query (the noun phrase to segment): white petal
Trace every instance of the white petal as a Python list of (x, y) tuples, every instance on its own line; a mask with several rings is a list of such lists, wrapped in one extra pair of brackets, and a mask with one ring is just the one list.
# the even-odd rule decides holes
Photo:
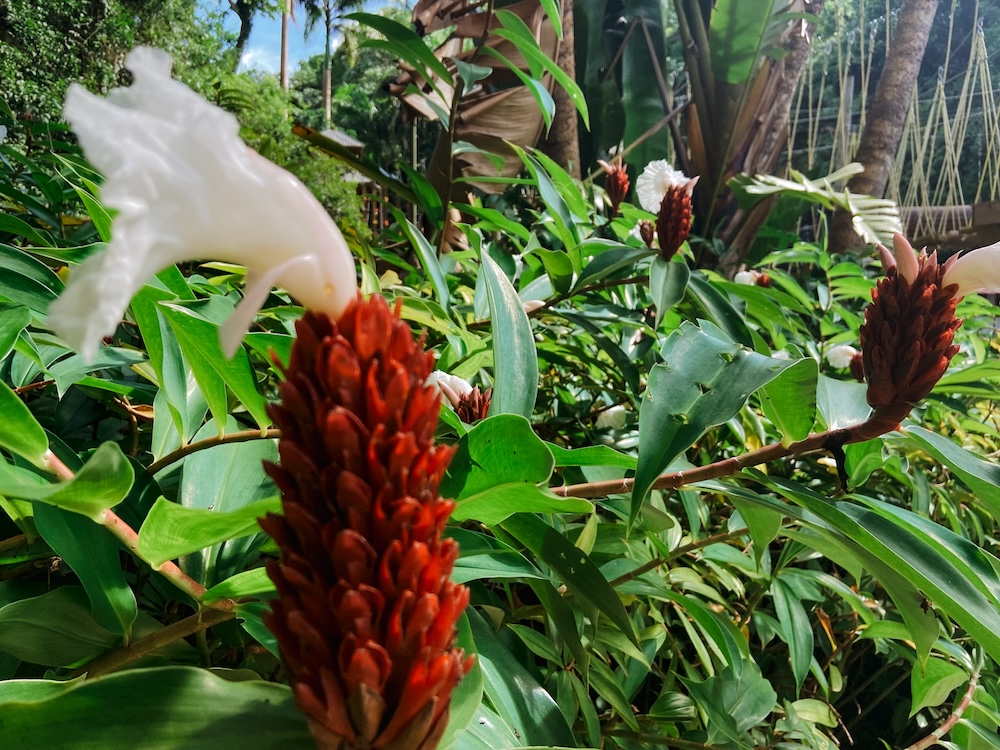
[(652, 213), (658, 213), (665, 194), (672, 187), (680, 187), (687, 186), (690, 182), (684, 173), (673, 168), (671, 164), (665, 160), (655, 160), (647, 165), (636, 181), (636, 192), (643, 209)]
[(733, 279), (735, 283), (745, 285), (756, 285), (758, 280), (762, 274), (754, 270), (747, 270), (736, 273)]
[(852, 346), (844, 344), (831, 347), (826, 352), (826, 361), (833, 367), (839, 369), (845, 369), (849, 367), (851, 360), (860, 352)]
[[(187, 260), (211, 258), (245, 265), (256, 277), (267, 277), (271, 268), (283, 267), (275, 281), (307, 307), (337, 316), (356, 295), (355, 267), (345, 240), (320, 204), (296, 178), (246, 147), (238, 137), (238, 124), (233, 116), (211, 105), (169, 75), (170, 57), (158, 50), (137, 47), (125, 60), (135, 79), (131, 87), (112, 91), (104, 100), (77, 86), (71, 87), (64, 110), (89, 160), (106, 176), (101, 199), (117, 212), (108, 249), (75, 268), (63, 295), (49, 307), (49, 324), (71, 345), (92, 358), (101, 337), (112, 334), (133, 295), (157, 272), (169, 265)], [(309, 263), (288, 262), (309, 255)]]
[(616, 405), (600, 413), (595, 422), (596, 429), (622, 429), (626, 423), (627, 413), (625, 408), (620, 405)]
[(471, 384), (458, 376), (452, 375), (439, 370), (435, 370), (428, 377), (426, 381), (426, 385), (436, 387), (456, 408), (461, 398), (468, 395), (472, 392), (473, 388)]
[(973, 293), (983, 291), (1000, 292), (1000, 242), (987, 246), (970, 251), (947, 265), (947, 269), (942, 280), (943, 285), (958, 284), (959, 288), (955, 296), (960, 297)]

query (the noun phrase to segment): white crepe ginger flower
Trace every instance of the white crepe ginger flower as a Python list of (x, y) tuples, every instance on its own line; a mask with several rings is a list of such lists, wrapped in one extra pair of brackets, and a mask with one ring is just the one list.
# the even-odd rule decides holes
[(530, 314), (544, 307), (547, 303), (543, 300), (526, 300), (521, 303), (526, 314)]
[(64, 292), (49, 308), (49, 325), (69, 344), (92, 360), (101, 339), (113, 333), (132, 297), (159, 270), (182, 261), (210, 258), (245, 265), (249, 271), (244, 299), (220, 331), (224, 351), (231, 356), (274, 285), (280, 285), (306, 307), (337, 317), (356, 296), (355, 266), (345, 240), (324, 209), (299, 180), (245, 146), (239, 137), (237, 120), (170, 77), (171, 57), (159, 50), (141, 46), (128, 54), (125, 64), (135, 78), (132, 87), (115, 89), (103, 99), (74, 84), (69, 90), (64, 110), (88, 158), (106, 177), (101, 199), (116, 212), (110, 245), (74, 269)]
[(627, 412), (624, 406), (620, 405), (615, 405), (601, 412), (597, 417), (595, 421), (595, 427), (598, 429), (605, 429), (620, 430), (626, 425)]
[(457, 408), (463, 397), (469, 396), (473, 390), (473, 386), (467, 381), (460, 377), (438, 370), (434, 370), (428, 377), (426, 381), (426, 386), (432, 386), (438, 389), (442, 394), (455, 407)]
[(854, 346), (843, 344), (832, 347), (826, 351), (825, 356), (828, 363), (833, 367), (837, 369), (847, 369), (850, 365), (853, 358), (860, 353)]
[(763, 274), (760, 272), (752, 269), (738, 272), (734, 275), (733, 281), (738, 284), (755, 286)]
[(699, 178), (695, 177), (689, 179), (682, 171), (675, 169), (667, 160), (654, 160), (647, 165), (637, 179), (636, 184), (636, 194), (643, 209), (651, 213), (658, 213), (665, 197), (671, 190), (682, 189), (690, 196)]

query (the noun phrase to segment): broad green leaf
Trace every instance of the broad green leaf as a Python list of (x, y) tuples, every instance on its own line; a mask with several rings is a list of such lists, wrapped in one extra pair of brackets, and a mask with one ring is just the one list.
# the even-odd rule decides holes
[[(474, 716), (483, 703), (483, 675), (477, 659), (471, 670), (459, 682), (452, 694), (449, 710), (448, 724), (441, 739), (439, 746), (442, 750), (447, 750), (458, 733), (470, 726)], [(458, 619), (455, 645), (463, 650), (466, 656), (476, 653), (476, 647), (467, 613), (463, 613)]]
[[(613, 121), (623, 118), (623, 129), (615, 139), (612, 128), (600, 122), (597, 112), (593, 119), (595, 130), (606, 127), (614, 141), (601, 140), (600, 148), (607, 149), (620, 140), (626, 147), (626, 159), (634, 175), (639, 174), (652, 160), (672, 158), (670, 140), (666, 130), (656, 131), (666, 125), (667, 103), (663, 100), (670, 95), (661, 89), (661, 74), (665, 73), (666, 41), (676, 30), (663, 25), (665, 6), (658, 0), (624, 0), (615, 10), (628, 25), (622, 25), (616, 20), (615, 28), (628, 35), (614, 76), (609, 76), (603, 70), (599, 71), (600, 78), (620, 81), (620, 112), (605, 101), (605, 114), (611, 115)], [(601, 88), (588, 92), (588, 104), (592, 93), (597, 93), (597, 107), (608, 94)], [(611, 55), (619, 44), (609, 45), (605, 36), (604, 45), (607, 54)], [(610, 28), (605, 21), (596, 24), (598, 33)], [(607, 13), (613, 6), (601, 5), (601, 11)], [(609, 58), (602, 67), (610, 68), (613, 60)]]
[(563, 582), (578, 596), (588, 601), (596, 607), (635, 643), (636, 639), (633, 625), (618, 594), (611, 586), (591, 559), (562, 535), (538, 517), (530, 514), (520, 514), (509, 517), (500, 526), (517, 539), (554, 570)]
[(485, 45), (481, 50), (483, 54), (498, 59), (516, 76), (535, 99), (541, 113), (546, 131), (550, 128), (555, 112), (555, 103), (551, 94), (542, 82), (524, 72), (508, 58), (496, 49)]
[(594, 240), (580, 245), (581, 249), (603, 247), (607, 248), (591, 261), (580, 274), (573, 288), (573, 292), (578, 292), (585, 287), (601, 281), (622, 269), (633, 270), (639, 261), (650, 256), (653, 252), (646, 248), (636, 248), (625, 246), (619, 243)]
[(400, 210), (394, 208), (393, 213), (417, 254), (424, 269), (430, 278), (432, 284), (439, 301), (446, 313), (450, 311), (450, 293), (446, 277), (438, 259), (436, 250), (431, 245), (420, 230), (407, 219)]
[(104, 528), (76, 513), (38, 502), (34, 511), (34, 521), (38, 531), (52, 549), (79, 578), (89, 596), (94, 619), (109, 631), (123, 635), (128, 641), (137, 615), (137, 602), (123, 571), (118, 541)]
[(807, 437), (814, 423), (816, 411), (816, 397), (818, 377), (818, 364), (811, 358), (805, 358), (796, 361), (773, 380), (762, 388), (760, 394), (761, 406), (765, 414), (782, 434), (782, 444), (787, 445)]
[(154, 569), (159, 569), (164, 562), (186, 555), (221, 542), (261, 532), (256, 520), (269, 512), (281, 512), (281, 502), (279, 497), (260, 500), (229, 512), (186, 507), (166, 500), (161, 497), (154, 504), (140, 530), (138, 540), (138, 550)]
[[(177, 502), (186, 509), (199, 509), (217, 513), (240, 511), (256, 501), (275, 497), (277, 489), (264, 470), (263, 461), (278, 461), (277, 448), (274, 440), (266, 439), (218, 445), (198, 452), (185, 458)], [(181, 559), (181, 567), (189, 575), (208, 587), (237, 573), (257, 557), (257, 550), (265, 538), (262, 532), (258, 535), (236, 538), (206, 547)], [(196, 441), (218, 433), (218, 427), (210, 421), (195, 436)], [(225, 424), (224, 433), (240, 431), (240, 425), (231, 416)], [(237, 515), (241, 522), (252, 531), (253, 524), (248, 516)], [(218, 525), (212, 524), (211, 533), (222, 532), (228, 521)], [(273, 500), (269, 508), (279, 507)]]
[(0, 233), (11, 233), (29, 240), (33, 245), (37, 245), (43, 247), (49, 247), (55, 244), (51, 237), (41, 231), (34, 228), (26, 222), (8, 213), (0, 213)]
[(515, 512), (544, 512), (589, 513), (593, 506), (588, 501), (558, 497), (545, 487), (553, 469), (553, 458), (545, 444), (534, 433), (529, 423), (522, 417), (514, 415), (497, 415), (481, 422), (462, 437), (440, 490), (443, 496), (456, 499), (453, 520), (475, 519), (488, 525), (495, 525)]
[(478, 654), (478, 662), (482, 671), (484, 692), (501, 717), (520, 732), (520, 740), (526, 745), (576, 746), (572, 732), (551, 696), (535, 679), (519, 659), (509, 652), (479, 613), (471, 608), (466, 610)]
[(608, 466), (629, 469), (634, 469), (637, 463), (636, 458), (619, 452), (609, 446), (601, 445), (575, 449), (567, 449), (552, 443), (545, 443), (554, 457), (556, 467), (577, 466)]
[(88, 374), (101, 370), (111, 368), (127, 368), (146, 360), (145, 355), (137, 351), (107, 346), (101, 346), (93, 359), (89, 360), (80, 354), (74, 354), (55, 363), (48, 369), (55, 382), (60, 399), (71, 386), (83, 380)]
[(13, 303), (0, 303), (0, 363), (4, 360), (13, 348), (20, 334), (31, 322), (31, 311), (27, 306)]
[[(0, 426), (0, 446), (22, 457), (39, 468), (46, 469), (48, 465), (47, 457), (49, 446), (46, 434), (19, 396), (4, 382), (0, 380), (0, 412), (3, 416)], [(0, 494), (9, 494), (1, 490)]]
[(650, 265), (649, 278), (650, 293), (656, 308), (654, 327), (658, 328), (666, 312), (683, 299), (690, 276), (690, 270), (682, 258), (672, 261), (666, 261), (660, 256), (656, 256)]
[(788, 646), (791, 665), (796, 685), (796, 695), (800, 692), (813, 657), (814, 637), (809, 618), (800, 600), (793, 589), (779, 577), (772, 580), (771, 593), (774, 601), (776, 614), (783, 631), (783, 639)]
[(599, 348), (610, 357), (628, 385), (631, 392), (637, 394), (640, 390), (641, 381), (638, 369), (620, 345), (602, 333), (600, 328), (584, 316), (566, 312), (561, 312), (562, 317), (584, 329), (592, 338)]
[(505, 274), (486, 251), (481, 256), (481, 271), (485, 279), (493, 331), (494, 373), (494, 385), (489, 415), (516, 414), (530, 419), (534, 407), (538, 384), (538, 365), (536, 349), (530, 323), (515, 289)]
[(390, 45), (389, 49), (395, 55), (421, 70), (426, 78), (431, 71), (447, 84), (451, 85), (453, 79), (451, 73), (424, 40), (408, 27), (388, 17), (367, 13), (353, 13), (343, 17), (374, 29), (386, 37)]
[(651, 486), (659, 474), (710, 427), (724, 423), (737, 414), (751, 393), (772, 380), (793, 363), (788, 361), (767, 358), (735, 343), (719, 328), (703, 320), (701, 329), (686, 321), (666, 340), (662, 352), (664, 363), (653, 366), (640, 409), (639, 422), (639, 454), (630, 517), (634, 521)]
[(1000, 519), (1000, 467), (995, 462), (986, 460), (962, 448), (952, 440), (933, 432), (920, 427), (912, 427), (907, 429), (905, 434), (907, 438), (955, 473), (957, 477), (971, 489), (977, 498), (983, 502), (995, 519)]
[(591, 661), (590, 670), (590, 685), (634, 731), (639, 731), (639, 726), (633, 711), (615, 674), (602, 659), (596, 658)]
[(203, 604), (207, 604), (226, 599), (241, 599), (247, 597), (259, 597), (272, 594), (275, 590), (274, 584), (268, 576), (265, 568), (254, 568), (232, 576), (207, 590), (200, 600)]
[(774, 510), (757, 506), (738, 498), (732, 497), (733, 503), (750, 532), (756, 561), (760, 564), (761, 556), (767, 551), (770, 544), (777, 536), (781, 528), (783, 518), (781, 513)]
[(548, 275), (553, 289), (560, 294), (566, 294), (572, 286), (573, 272), (573, 266), (572, 261), (566, 252), (557, 250), (548, 250), (539, 246), (534, 252), (538, 255)]
[(518, 636), (521, 640), (533, 653), (542, 658), (560, 665), (564, 663), (562, 656), (557, 652), (553, 641), (533, 628), (523, 625), (511, 624), (506, 626)]
[(239, 347), (231, 360), (222, 353), (217, 325), (203, 318), (192, 309), (175, 304), (163, 304), (160, 309), (169, 323), (185, 356), (189, 363), (218, 423), (224, 423), (228, 409), (224, 391), (220, 394), (217, 383), (221, 381), (227, 385), (240, 400), (260, 427), (264, 430), (271, 423), (266, 411), (266, 401), (258, 391), (252, 369), (244, 349)]
[(692, 274), (688, 282), (687, 295), (704, 314), (720, 328), (733, 340), (747, 347), (753, 347), (753, 338), (743, 318), (724, 295), (705, 278), (700, 271)]
[(922, 667), (915, 665), (911, 672), (911, 709), (908, 716), (912, 717), (923, 708), (941, 705), (956, 688), (968, 683), (970, 676), (964, 669), (955, 664), (936, 657), (930, 657)]
[(103, 521), (103, 511), (116, 505), (127, 496), (134, 480), (134, 470), (116, 443), (106, 442), (99, 446), (73, 480), (49, 484), (32, 472), (0, 461), (0, 494), (11, 497), (38, 501), (90, 517), (99, 523)]
[(755, 661), (749, 660), (735, 667), (726, 667), (719, 675), (711, 677), (699, 683), (682, 677), (678, 677), (687, 687), (694, 701), (707, 714), (708, 745), (718, 745), (733, 741), (739, 745), (746, 745), (745, 733), (762, 720), (773, 710), (777, 695), (770, 683), (762, 675)]
[[(63, 586), (40, 596), (13, 602), (0, 608), (0, 651), (8, 653), (26, 662), (48, 666), (71, 666), (94, 657), (118, 644), (120, 638), (98, 624), (92, 616), (87, 595), (81, 587)], [(11, 739), (8, 707), (0, 704), (0, 713), (4, 715), (3, 738)]]
[(711, 13), (708, 39), (712, 71), (717, 80), (732, 84), (744, 83), (749, 79), (757, 63), (771, 19), (773, 0), (718, 0)]
[(546, 208), (544, 216), (549, 218), (552, 222), (551, 229), (559, 238), (566, 250), (579, 243), (579, 235), (574, 217), (571, 209), (554, 181), (547, 171), (535, 157), (519, 147), (512, 145), (514, 149), (535, 181), (539, 193)]
[(142, 750), (217, 750), (221, 747), (238, 747), (242, 750), (314, 750), (315, 744), (287, 686), (261, 681), (228, 681), (203, 669), (187, 667), (167, 667), (152, 669), (134, 669), (75, 684), (67, 690), (59, 683), (55, 694), (42, 698), (22, 699), (18, 692), (37, 695), (27, 680), (2, 683), (0, 710), (4, 718), (4, 739), (19, 750), (50, 750), (66, 746), (66, 740), (71, 737), (73, 750), (135, 750), (136, 732), (140, 727)]
[(866, 420), (871, 413), (871, 409), (866, 400), (867, 386), (861, 383), (837, 380), (820, 374), (818, 379), (816, 401), (817, 406), (828, 429), (838, 429), (858, 424)]

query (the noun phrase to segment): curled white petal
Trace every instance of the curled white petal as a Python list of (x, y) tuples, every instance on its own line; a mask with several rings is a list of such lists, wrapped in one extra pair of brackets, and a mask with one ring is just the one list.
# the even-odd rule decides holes
[(521, 303), (526, 314), (529, 314), (545, 306), (545, 300), (526, 300)]
[(670, 188), (688, 186), (691, 182), (684, 173), (676, 169), (666, 160), (656, 160), (649, 163), (636, 180), (636, 191), (640, 204), (644, 210), (654, 213), (658, 213), (664, 197)]
[[(72, 346), (92, 359), (100, 339), (113, 333), (131, 299), (153, 275), (167, 266), (187, 260), (211, 258), (245, 265), (252, 276), (271, 279), (311, 309), (339, 315), (356, 294), (355, 268), (347, 244), (320, 204), (299, 180), (249, 149), (239, 139), (237, 121), (170, 77), (170, 57), (161, 51), (140, 47), (129, 53), (125, 64), (135, 77), (132, 87), (113, 90), (104, 100), (77, 86), (70, 87), (64, 110), (89, 160), (106, 176), (101, 199), (117, 212), (108, 248), (74, 268), (64, 294), (49, 307), (49, 325)], [(229, 332), (228, 348), (234, 349), (246, 328)], [(243, 309), (247, 322), (255, 311)], [(271, 270), (282, 267), (276, 278)]]
[(845, 369), (849, 367), (852, 359), (859, 353), (857, 349), (849, 345), (844, 344), (835, 346), (827, 350), (825, 355), (828, 363), (833, 367), (839, 369)]
[(467, 381), (459, 377), (439, 370), (435, 370), (428, 377), (426, 381), (426, 385), (435, 387), (450, 401), (453, 406), (457, 407), (461, 398), (470, 394), (473, 389), (472, 385)]
[(745, 270), (736, 273), (733, 279), (735, 283), (745, 285), (756, 285), (762, 275), (760, 272), (753, 270)]
[(941, 283), (946, 286), (956, 283), (959, 287), (955, 297), (961, 297), (975, 292), (988, 291), (995, 292), (1000, 291), (1000, 242), (967, 252), (955, 261), (950, 260)]
[(595, 422), (596, 429), (622, 429), (626, 423), (627, 411), (622, 405), (617, 405), (609, 408), (599, 414)]

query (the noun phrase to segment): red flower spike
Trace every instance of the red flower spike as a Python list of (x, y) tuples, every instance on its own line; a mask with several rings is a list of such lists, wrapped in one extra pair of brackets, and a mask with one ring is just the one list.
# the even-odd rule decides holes
[(617, 215), (621, 203), (626, 199), (630, 186), (630, 181), (626, 170), (623, 165), (621, 157), (619, 157), (612, 163), (598, 161), (605, 173), (605, 188), (611, 208), (611, 216)]
[(691, 230), (692, 210), (691, 190), (685, 185), (669, 187), (665, 193), (656, 220), (656, 234), (659, 244), (660, 253), (664, 260), (670, 260), (686, 240)]
[[(898, 235), (895, 244), (896, 259), (882, 247), (886, 275), (872, 292), (872, 302), (865, 311), (865, 322), (859, 330), (863, 374), (868, 383), (867, 400), (875, 411), (874, 418), (882, 416), (898, 423), (909, 411), (911, 406), (925, 397), (944, 373), (959, 347), (953, 344), (955, 332), (963, 323), (955, 317), (958, 285), (943, 282), (948, 267), (938, 264), (936, 254), (915, 256), (907, 241)], [(857, 368), (852, 361), (851, 371), (857, 376)]]
[(457, 619), (468, 603), (469, 591), (449, 579), (458, 552), (454, 541), (440, 539), (454, 502), (440, 498), (437, 490), (453, 451), (433, 443), (441, 399), (425, 382), (434, 360), (379, 296), (366, 301), (354, 301), (336, 323), (324, 314), (307, 313), (297, 325), (298, 337), (281, 387), (282, 403), (271, 407), (271, 414), (282, 433), (279, 449), (281, 464), (266, 467), (282, 491), (284, 515), (269, 514), (260, 523), (281, 547), (282, 559), (267, 566), (279, 594), (265, 620), (277, 637), (298, 705), (308, 717), (312, 734), (321, 750), (433, 750), (445, 729), (451, 693), (474, 662), (454, 646)]

